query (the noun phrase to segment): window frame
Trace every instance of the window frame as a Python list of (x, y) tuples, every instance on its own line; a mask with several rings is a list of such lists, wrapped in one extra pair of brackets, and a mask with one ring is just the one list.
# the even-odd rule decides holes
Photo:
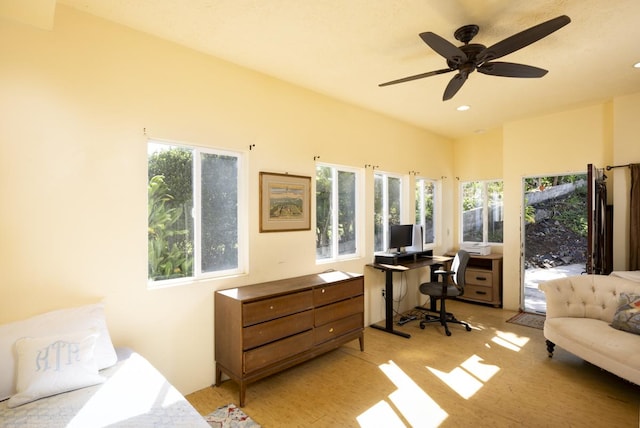
[(360, 257), (361, 251), (360, 238), (362, 235), (362, 223), (361, 214), (363, 205), (361, 196), (362, 194), (362, 169), (343, 165), (317, 162), (315, 168), (316, 174), (314, 179), (316, 195), (315, 202), (315, 226), (318, 227), (317, 208), (318, 204), (317, 189), (317, 172), (319, 167), (331, 169), (331, 206), (330, 210), (331, 220), (331, 230), (339, 230), (339, 193), (338, 189), (339, 183), (337, 179), (340, 172), (354, 173), (355, 178), (354, 182), (355, 202), (354, 214), (355, 228), (355, 251), (352, 253), (340, 254), (339, 249), (339, 234), (332, 234), (331, 243), (331, 257), (322, 258), (318, 258), (317, 246), (315, 260), (316, 264), (324, 264), (339, 261), (352, 259)]
[[(488, 184), (501, 182), (503, 186), (503, 191), (501, 197), (504, 205), (504, 180), (500, 179), (488, 179), (486, 180), (476, 180), (460, 181), (459, 186), (459, 239), (460, 244), (472, 244), (495, 245), (503, 245), (504, 241), (504, 234), (502, 242), (489, 241), (489, 199)], [(465, 241), (464, 238), (464, 186), (469, 183), (480, 183), (482, 186), (482, 241)]]
[[(400, 186), (398, 193), (399, 197), (398, 209), (399, 207), (398, 222), (392, 224), (403, 224), (405, 211), (405, 194), (406, 182), (405, 177), (401, 174), (393, 173), (382, 171), (374, 171), (373, 177), (374, 179), (373, 193), (374, 205), (373, 213), (374, 219), (374, 231), (373, 248), (374, 252), (387, 252), (389, 248), (389, 230), (391, 225), (390, 220), (389, 191), (389, 178), (398, 179)], [(376, 241), (375, 218), (377, 214), (375, 200), (375, 181), (378, 176), (383, 177), (382, 212), (382, 241), (383, 249), (376, 249)]]
[[(247, 231), (248, 219), (246, 214), (248, 210), (246, 165), (246, 153), (244, 152), (214, 147), (203, 146), (154, 138), (148, 138), (147, 143), (147, 184), (148, 180), (149, 145), (153, 144), (190, 150), (192, 154), (192, 193), (193, 203), (190, 214), (193, 219), (193, 276), (156, 280), (147, 277), (147, 289), (154, 289), (187, 284), (204, 280), (226, 278), (246, 274), (248, 270), (248, 235)], [(235, 157), (237, 162), (237, 174), (236, 178), (237, 192), (237, 205), (235, 211), (237, 226), (237, 267), (230, 269), (225, 269), (209, 272), (202, 272), (202, 154), (217, 155)]]
[(422, 245), (424, 249), (434, 249), (439, 245), (440, 239), (440, 214), (441, 204), (439, 203), (441, 199), (440, 189), (441, 189), (440, 180), (433, 179), (425, 177), (416, 177), (415, 180), (416, 192), (418, 191), (418, 187), (421, 183), (430, 182), (433, 186), (433, 210), (432, 214), (433, 218), (433, 242), (429, 243), (425, 242), (425, 229), (423, 207), (422, 199), (424, 192), (420, 192), (419, 197), (415, 201), (415, 224), (423, 226), (423, 240)]

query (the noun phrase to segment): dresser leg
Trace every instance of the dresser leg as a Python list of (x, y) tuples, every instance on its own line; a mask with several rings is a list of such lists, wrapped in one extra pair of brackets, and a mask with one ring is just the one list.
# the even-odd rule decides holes
[(215, 386), (220, 386), (221, 382), (222, 373), (220, 368), (219, 368), (217, 364), (216, 365), (215, 382)]
[(239, 405), (240, 407), (244, 407), (245, 402), (246, 384), (244, 381), (240, 381), (239, 386)]
[(364, 335), (361, 335), (359, 338), (360, 351), (363, 352), (364, 350)]

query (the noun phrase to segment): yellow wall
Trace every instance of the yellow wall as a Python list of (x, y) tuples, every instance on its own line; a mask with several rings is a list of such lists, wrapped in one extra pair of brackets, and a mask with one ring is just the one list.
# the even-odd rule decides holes
[[(454, 142), (428, 132), (175, 45), (58, 5), (53, 30), (49, 31), (0, 18), (0, 198), (0, 257), (4, 266), (0, 289), (0, 323), (57, 308), (105, 299), (109, 326), (116, 345), (133, 347), (152, 361), (184, 394), (206, 386), (213, 382), (213, 294), (214, 290), (334, 268), (366, 274), (366, 323), (383, 319), (381, 292), (384, 275), (364, 266), (373, 259), (373, 200), (365, 197), (363, 254), (361, 258), (341, 263), (315, 265), (314, 232), (258, 233), (258, 177), (260, 170), (314, 176), (314, 155), (326, 162), (363, 168), (365, 195), (373, 195), (373, 171), (364, 164), (378, 165), (380, 170), (404, 174), (410, 186), (414, 182), (408, 171), (420, 171), (425, 177), (442, 180), (442, 240), (435, 253), (451, 250), (457, 241), (457, 193), (459, 180), (504, 178), (505, 184), (505, 234), (504, 253), (504, 307), (517, 310), (520, 302), (521, 184), (523, 176), (583, 172), (588, 162), (598, 165), (640, 162), (640, 146), (637, 142), (640, 95), (630, 95), (605, 103), (505, 124), (503, 128)], [(148, 136), (193, 144), (245, 151), (248, 161), (250, 272), (246, 276), (153, 290), (146, 289), (146, 130)], [(617, 221), (625, 221), (628, 171), (615, 169), (613, 200), (616, 218), (615, 243), (616, 270), (624, 267), (618, 255), (625, 251), (626, 234)], [(414, 287), (409, 289), (401, 310), (421, 299)], [(410, 272), (404, 282), (414, 286), (426, 273)]]
[(602, 104), (563, 112), (506, 124), (504, 128), (504, 199), (505, 203), (504, 260), (503, 278), (504, 282), (503, 298), (505, 307), (515, 309), (520, 308), (522, 267), (520, 258), (522, 241), (521, 214), (523, 210), (522, 179), (528, 176), (585, 173), (589, 163), (602, 166), (611, 162), (610, 130), (610, 121), (611, 109), (609, 104)]
[[(504, 254), (503, 289), (504, 308), (519, 309), (521, 304), (521, 281), (523, 273), (521, 264), (523, 195), (522, 190), (522, 179), (531, 176), (585, 173), (587, 164), (591, 163), (600, 168), (607, 165), (640, 162), (640, 145), (636, 140), (640, 130), (637, 118), (640, 117), (640, 94), (616, 98), (612, 101), (504, 124), (501, 132), (495, 132), (455, 142), (455, 174), (466, 180), (500, 178), (504, 179), (505, 223), (504, 243), (502, 250)], [(623, 270), (627, 268), (628, 204), (628, 169), (622, 168), (607, 172), (610, 203), (614, 205), (614, 269)], [(500, 248), (494, 248), (494, 252), (499, 252)]]
[[(380, 292), (384, 275), (364, 266), (373, 260), (373, 252), (366, 249), (358, 260), (319, 266), (315, 263), (315, 232), (258, 233), (258, 179), (260, 170), (315, 176), (315, 155), (322, 161), (363, 168), (366, 194), (373, 195), (373, 171), (364, 164), (378, 165), (380, 170), (408, 175), (409, 170), (420, 170), (430, 178), (452, 176), (453, 154), (450, 141), (434, 134), (126, 28), (59, 5), (51, 31), (0, 18), (0, 199), (0, 258), (4, 265), (0, 288), (0, 323), (53, 309), (105, 299), (109, 327), (117, 346), (130, 346), (148, 358), (185, 394), (207, 386), (214, 380), (213, 295), (214, 290), (321, 271), (332, 268), (367, 274), (366, 322), (379, 321), (383, 316)], [(246, 151), (248, 165), (250, 273), (246, 276), (154, 290), (147, 290), (147, 166), (145, 128), (148, 136), (199, 145)], [(373, 248), (373, 204), (369, 198), (361, 221), (366, 225), (364, 249)], [(447, 195), (443, 214), (450, 228), (452, 199)]]

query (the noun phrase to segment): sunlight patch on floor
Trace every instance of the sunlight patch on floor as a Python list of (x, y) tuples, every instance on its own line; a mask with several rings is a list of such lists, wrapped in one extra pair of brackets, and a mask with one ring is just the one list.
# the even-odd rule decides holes
[[(409, 422), (410, 426), (431, 427), (438, 427), (449, 415), (419, 386), (401, 369), (392, 361), (378, 366), (398, 389), (389, 395), (389, 399), (402, 416)], [(379, 402), (357, 418), (361, 427), (370, 428), (383, 426), (388, 427), (405, 426), (397, 414), (393, 419), (388, 411), (393, 409), (387, 402)]]
[(500, 369), (498, 366), (484, 364), (482, 358), (476, 355), (473, 355), (448, 373), (427, 366), (427, 369), (464, 399), (468, 399), (483, 387)]
[(406, 426), (396, 414), (393, 408), (385, 401), (380, 401), (356, 418), (360, 426), (366, 428), (381, 427), (381, 426), (393, 428), (400, 427), (405, 428)]
[(531, 340), (527, 337), (517, 335), (513, 333), (507, 332), (497, 331), (495, 336), (491, 339), (492, 342), (497, 344), (505, 348), (518, 352)]

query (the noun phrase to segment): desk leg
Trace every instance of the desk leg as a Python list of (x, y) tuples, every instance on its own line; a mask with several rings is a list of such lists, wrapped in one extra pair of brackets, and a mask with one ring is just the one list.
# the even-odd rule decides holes
[(373, 324), (372, 323), (371, 327), (377, 329), (406, 338), (410, 338), (410, 334), (398, 331), (393, 328), (393, 270), (385, 270), (385, 325), (384, 327)]

